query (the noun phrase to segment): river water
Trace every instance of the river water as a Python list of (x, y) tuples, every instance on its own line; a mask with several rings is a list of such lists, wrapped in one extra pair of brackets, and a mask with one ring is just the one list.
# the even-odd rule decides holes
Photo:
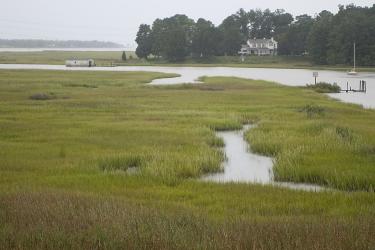
[[(15, 64), (0, 64), (0, 69), (33, 69), (56, 70), (100, 71), (136, 71), (159, 72), (179, 74), (181, 76), (174, 78), (156, 79), (150, 84), (169, 84), (192, 83), (199, 83), (199, 78), (203, 76), (216, 76), (237, 77), (249, 79), (253, 79), (271, 81), (290, 86), (304, 86), (307, 84), (312, 84), (314, 81), (312, 70), (299, 69), (283, 69), (249, 68), (213, 67), (171, 67), (137, 66), (104, 67), (84, 68), (68, 68), (62, 65), (37, 65)], [(319, 73), (318, 81), (322, 81), (332, 83), (336, 83), (344, 89), (346, 89), (347, 83), (354, 89), (358, 89), (360, 80), (365, 80), (367, 83), (367, 93), (350, 93), (330, 94), (330, 96), (345, 102), (354, 103), (362, 105), (366, 108), (375, 108), (375, 73), (361, 73), (356, 76), (349, 76), (346, 72), (328, 71), (321, 70)]]
[(220, 173), (217, 173), (203, 177), (202, 180), (206, 181), (222, 183), (255, 183), (267, 185), (271, 185), (293, 189), (297, 190), (312, 191), (321, 191), (325, 189), (316, 185), (279, 182), (275, 182), (273, 178), (273, 158), (262, 156), (252, 153), (250, 148), (244, 137), (244, 133), (253, 127), (247, 124), (243, 129), (244, 130), (224, 132), (218, 132), (217, 135), (224, 140), (225, 144), (224, 150), (227, 159), (224, 163), (224, 172)]

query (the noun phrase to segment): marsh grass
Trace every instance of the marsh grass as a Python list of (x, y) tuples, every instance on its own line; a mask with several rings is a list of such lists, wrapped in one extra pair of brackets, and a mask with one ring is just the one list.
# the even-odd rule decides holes
[[(251, 248), (260, 249), (331, 249), (372, 249), (374, 245), (374, 218), (375, 204), (374, 193), (375, 111), (362, 109), (358, 106), (336, 102), (320, 94), (305, 89), (281, 86), (273, 83), (232, 78), (205, 78), (203, 85), (150, 86), (143, 84), (165, 75), (157, 73), (123, 72), (81, 72), (0, 70), (0, 222), (0, 248), (64, 248), (205, 249)], [(215, 135), (216, 131), (237, 130), (250, 123), (257, 125), (244, 135), (255, 152), (274, 157), (276, 180), (320, 184), (338, 190), (334, 192), (309, 193), (267, 186), (229, 183), (225, 184), (205, 183), (198, 180), (202, 175), (222, 171), (225, 158), (223, 150), (224, 142)], [(46, 101), (36, 101), (28, 98), (34, 93), (52, 93), (69, 99), (58, 98)], [(99, 88), (70, 87), (70, 85), (93, 84)], [(132, 175), (124, 172), (136, 166), (140, 174)], [(201, 91), (202, 87), (221, 91)]]
[[(64, 65), (65, 61), (73, 58), (82, 59), (90, 58), (95, 60), (95, 63), (99, 66), (108, 66), (114, 63), (118, 63), (122, 62), (121, 56), (123, 51), (44, 51), (42, 52), (0, 52), (0, 63), (5, 63), (38, 64), (49, 64)], [(132, 55), (135, 59), (136, 57), (135, 53), (128, 51), (126, 55)], [(133, 61), (130, 59), (129, 63)]]
[(71, 83), (67, 83), (62, 85), (65, 87), (75, 87), (90, 88), (98, 88), (98, 86), (97, 85), (89, 84), (83, 84)]
[(108, 156), (104, 158), (98, 160), (98, 165), (101, 170), (106, 171), (114, 171), (118, 170), (125, 171), (131, 168), (139, 168), (145, 165), (145, 161), (144, 156), (136, 155), (116, 155), (112, 156)]
[[(373, 236), (374, 228), (374, 219), (369, 217), (344, 219), (327, 217), (322, 217), (318, 219), (300, 218), (291, 219), (287, 217), (275, 218), (266, 220), (254, 218), (249, 220), (231, 218), (220, 221), (215, 221), (207, 217), (204, 213), (195, 212), (176, 206), (161, 208), (126, 202), (118, 198), (108, 198), (89, 195), (50, 192), (46, 193), (22, 193), (16, 196), (9, 195), (0, 198), (2, 211), (0, 215), (3, 225), (8, 225), (7, 231), (12, 233), (8, 234), (0, 230), (0, 249), (54, 249), (58, 248), (71, 249), (180, 249), (332, 249), (372, 249), (375, 245)], [(28, 207), (28, 210), (14, 210), (13, 207)]]
[(301, 112), (302, 112), (306, 113), (309, 118), (312, 118), (318, 116), (323, 116), (325, 113), (325, 108), (321, 106), (312, 104), (308, 104), (310, 105), (306, 105), (300, 109), (298, 110)]
[(223, 148), (225, 145), (225, 143), (223, 139), (215, 136), (214, 138), (214, 136), (210, 138), (207, 143), (208, 143), (208, 145), (212, 147)]

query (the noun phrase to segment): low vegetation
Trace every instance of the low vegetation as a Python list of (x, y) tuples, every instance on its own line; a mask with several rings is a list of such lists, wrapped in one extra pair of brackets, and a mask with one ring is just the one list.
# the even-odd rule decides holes
[(53, 93), (47, 94), (49, 93), (36, 93), (38, 94), (34, 94), (30, 96), (30, 99), (33, 100), (37, 100), (41, 101), (46, 100), (51, 100), (56, 98), (56, 97)]
[[(232, 78), (204, 78), (204, 85), (151, 86), (144, 84), (156, 78), (172, 76), (157, 73), (117, 72), (85, 72), (0, 70), (0, 248), (11, 249), (65, 248), (196, 249), (254, 248), (261, 249), (373, 249), (375, 245), (375, 200), (374, 192), (375, 112), (356, 105), (340, 103), (310, 89), (281, 86), (273, 83)], [(215, 131), (237, 129), (248, 123), (257, 123), (256, 127), (245, 134), (254, 151), (275, 157), (275, 176), (277, 180), (320, 184), (336, 190), (332, 192), (313, 193), (260, 185), (207, 183), (199, 180), (204, 174), (221, 171), (225, 156), (222, 150), (224, 142), (216, 137)], [(36, 101), (29, 98), (36, 93), (53, 93), (57, 96), (70, 96), (46, 101)], [(75, 85), (90, 84), (98, 88), (70, 87)], [(127, 171), (134, 168), (140, 169), (135, 175)]]
[[(122, 53), (124, 52), (118, 51), (43, 51), (41, 52), (0, 52), (0, 64), (44, 64), (61, 65), (65, 65), (65, 61), (73, 58), (82, 59), (91, 58), (89, 59), (94, 59), (97, 66), (110, 66), (114, 64), (122, 63)], [(127, 61), (129, 63), (135, 62), (137, 57), (134, 52), (127, 51), (126, 54), (129, 58)], [(130, 57), (135, 58), (130, 60)]]
[(323, 82), (318, 82), (320, 83), (310, 85), (306, 85), (308, 86), (306, 87), (314, 90), (319, 93), (340, 93), (341, 89), (336, 83), (332, 84)]

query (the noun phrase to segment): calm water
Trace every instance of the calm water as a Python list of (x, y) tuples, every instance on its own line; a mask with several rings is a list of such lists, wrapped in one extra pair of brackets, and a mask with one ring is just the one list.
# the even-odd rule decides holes
[(251, 126), (245, 126), (243, 130), (239, 131), (221, 132), (216, 134), (223, 139), (225, 143), (225, 148), (224, 148), (227, 159), (224, 163), (224, 172), (210, 175), (203, 178), (204, 181), (209, 181), (221, 183), (233, 182), (238, 183), (254, 183), (272, 185), (288, 188), (299, 190), (312, 191), (320, 191), (324, 188), (314, 185), (277, 182), (273, 181), (273, 159), (271, 158), (262, 156), (252, 153), (247, 143), (244, 138), (244, 132), (251, 128)]
[(205, 180), (209, 180), (219, 182), (249, 182), (267, 184), (271, 182), (272, 178), (272, 172), (273, 162), (272, 158), (265, 157), (253, 154), (248, 150), (248, 146), (246, 142), (243, 138), (244, 131), (250, 128), (248, 125), (244, 130), (228, 132), (219, 132), (217, 135), (223, 139), (225, 143), (225, 154), (227, 158), (224, 168), (224, 172), (222, 173), (215, 174), (205, 177)]
[[(231, 76), (251, 79), (255, 79), (271, 81), (290, 86), (304, 86), (307, 84), (312, 84), (314, 80), (312, 76), (313, 70), (295, 69), (275, 69), (253, 68), (240, 68), (218, 67), (163, 67), (141, 66), (102, 67), (88, 68), (68, 68), (62, 65), (33, 65), (11, 64), (0, 64), (0, 69), (35, 69), (58, 70), (104, 71), (136, 71), (159, 72), (180, 74), (180, 77), (154, 80), (151, 84), (169, 84), (192, 83), (199, 83), (198, 78), (204, 76)], [(336, 83), (344, 89), (347, 83), (353, 88), (357, 89), (359, 85), (360, 80), (365, 80), (367, 83), (367, 93), (351, 93), (331, 94), (330, 96), (345, 102), (360, 104), (367, 108), (375, 108), (375, 73), (361, 73), (356, 76), (348, 76), (346, 72), (326, 71), (319, 71), (319, 76), (318, 81), (323, 81), (331, 83)]]

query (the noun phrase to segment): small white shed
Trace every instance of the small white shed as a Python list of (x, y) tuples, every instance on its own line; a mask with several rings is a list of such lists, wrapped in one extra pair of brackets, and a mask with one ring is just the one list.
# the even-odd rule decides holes
[(96, 62), (92, 59), (72, 59), (70, 60), (66, 60), (66, 66), (69, 67), (92, 67), (96, 66), (95, 63)]

